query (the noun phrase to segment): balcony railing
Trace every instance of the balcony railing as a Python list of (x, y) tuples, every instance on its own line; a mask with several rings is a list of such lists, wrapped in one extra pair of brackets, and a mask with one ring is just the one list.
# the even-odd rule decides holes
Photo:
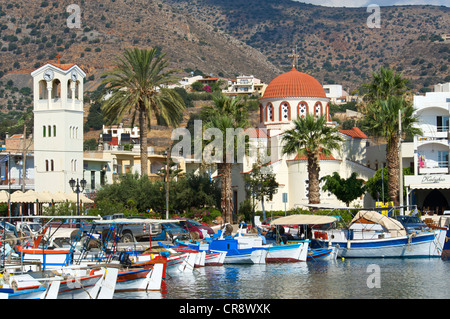
[(449, 162), (447, 161), (426, 161), (422, 164), (419, 164), (419, 174), (447, 174), (449, 171)]

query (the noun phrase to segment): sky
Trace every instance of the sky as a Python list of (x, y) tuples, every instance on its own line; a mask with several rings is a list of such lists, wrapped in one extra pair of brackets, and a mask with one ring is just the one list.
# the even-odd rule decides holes
[(424, 4), (441, 6), (442, 5), (450, 7), (450, 0), (293, 0), (296, 1), (318, 5), (333, 7), (366, 7), (371, 4), (376, 4), (380, 6), (406, 5), (424, 5)]

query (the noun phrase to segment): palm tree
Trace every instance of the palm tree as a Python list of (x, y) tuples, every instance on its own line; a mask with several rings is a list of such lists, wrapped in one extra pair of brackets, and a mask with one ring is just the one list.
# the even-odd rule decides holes
[(364, 127), (375, 136), (384, 138), (387, 143), (386, 154), (386, 158), (388, 170), (388, 181), (389, 197), (394, 201), (394, 205), (399, 205), (399, 143), (400, 139), (399, 132), (399, 110), (400, 112), (402, 135), (410, 136), (422, 134), (421, 130), (413, 125), (419, 121), (413, 114), (414, 110), (412, 103), (408, 101), (402, 96), (391, 96), (386, 99), (378, 100), (373, 103), (367, 105), (365, 116), (366, 114)]
[(381, 67), (378, 73), (373, 72), (372, 74), (373, 80), (369, 83), (363, 84), (363, 88), (366, 92), (364, 96), (364, 101), (368, 103), (368, 104), (373, 103), (378, 100), (386, 100), (390, 96), (400, 96), (404, 95), (406, 89), (406, 85), (409, 81), (400, 74), (395, 73), (393, 69)]
[(232, 98), (221, 94), (213, 96), (214, 105), (206, 107), (202, 110), (201, 118), (204, 122), (204, 129), (213, 128), (219, 129), (222, 133), (223, 139), (223, 145), (221, 150), (215, 150), (218, 158), (222, 160), (217, 164), (218, 175), (221, 181), (221, 210), (225, 215), (227, 221), (231, 222), (231, 208), (229, 204), (230, 203), (231, 195), (229, 191), (231, 181), (230, 177), (232, 172), (232, 163), (227, 161), (226, 150), (230, 147), (236, 147), (235, 139), (232, 141), (226, 141), (226, 133), (227, 129), (235, 129), (247, 127), (249, 123), (247, 117), (247, 108), (244, 102), (238, 97), (234, 97)]
[(102, 97), (103, 101), (102, 110), (108, 122), (120, 121), (127, 114), (131, 114), (133, 124), (137, 115), (140, 128), (141, 177), (148, 174), (148, 164), (147, 137), (153, 113), (157, 119), (161, 118), (170, 126), (177, 126), (181, 120), (182, 114), (185, 107), (183, 100), (175, 90), (167, 89), (167, 85), (174, 82), (176, 78), (172, 76), (174, 71), (164, 71), (169, 64), (164, 58), (165, 54), (160, 54), (156, 48), (150, 50), (134, 48), (125, 50), (123, 57), (118, 59), (117, 65), (113, 71), (105, 74), (107, 77), (102, 83), (106, 84)]
[(319, 156), (322, 153), (329, 157), (332, 150), (336, 150), (340, 149), (340, 142), (344, 140), (341, 138), (336, 127), (326, 125), (327, 121), (325, 117), (320, 117), (316, 119), (313, 114), (309, 114), (304, 118), (300, 118), (297, 120), (293, 120), (294, 128), (286, 131), (283, 135), (282, 140), (283, 144), (282, 151), (283, 155), (287, 155), (298, 154), (298, 158), (306, 154), (307, 160), (307, 167), (309, 183), (309, 192), (308, 196), (310, 205), (320, 203), (320, 194), (319, 175), (320, 171)]

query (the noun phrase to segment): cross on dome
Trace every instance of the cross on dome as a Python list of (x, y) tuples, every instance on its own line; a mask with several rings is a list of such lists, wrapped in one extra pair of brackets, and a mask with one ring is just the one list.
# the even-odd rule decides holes
[(292, 54), (289, 54), (288, 57), (292, 57), (293, 59), (292, 65), (294, 69), (296, 65), (296, 59), (297, 57), (298, 59), (299, 55), (295, 53), (295, 49), (292, 49)]

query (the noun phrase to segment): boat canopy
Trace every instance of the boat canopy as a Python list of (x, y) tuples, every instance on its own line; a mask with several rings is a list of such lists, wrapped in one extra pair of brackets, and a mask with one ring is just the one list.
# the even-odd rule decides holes
[(391, 233), (391, 237), (395, 237), (406, 236), (406, 231), (403, 226), (400, 222), (394, 219), (381, 214), (376, 211), (359, 211), (354, 217), (351, 222), (351, 224), (359, 221), (357, 220), (364, 219), (374, 223), (379, 224), (389, 231)]
[(331, 223), (337, 221), (337, 218), (332, 216), (318, 215), (297, 214), (295, 215), (291, 215), (275, 219), (269, 225), (311, 225), (326, 224)]

